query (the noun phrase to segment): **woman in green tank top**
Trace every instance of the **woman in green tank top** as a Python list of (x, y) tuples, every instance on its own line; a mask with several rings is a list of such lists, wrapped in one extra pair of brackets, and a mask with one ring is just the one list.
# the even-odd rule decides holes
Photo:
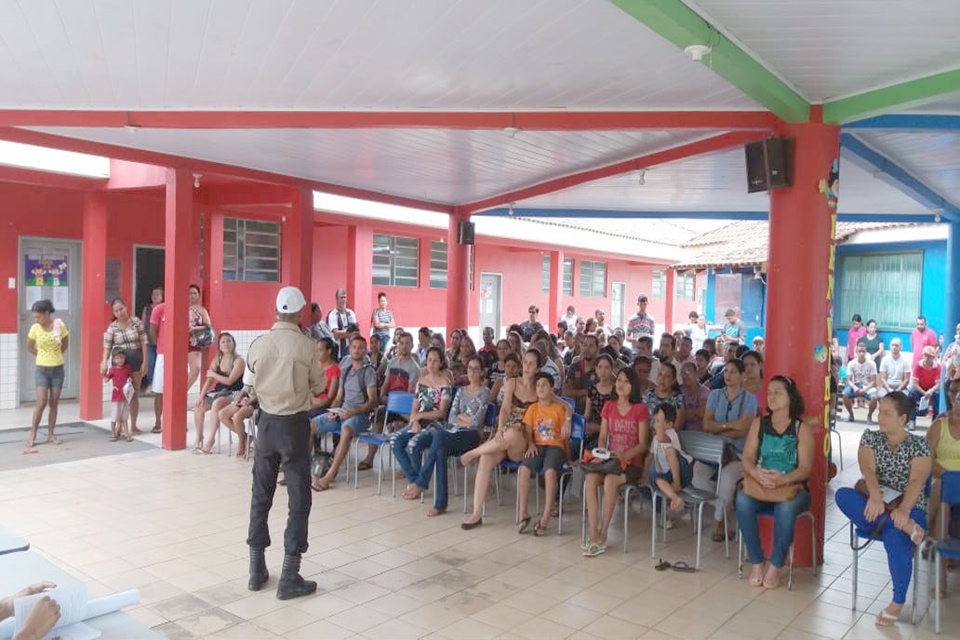
[[(737, 494), (735, 504), (739, 528), (752, 567), (749, 580), (750, 585), (772, 589), (780, 585), (780, 571), (784, 564), (794, 537), (796, 518), (808, 508), (810, 497), (805, 484), (810, 475), (814, 454), (814, 441), (809, 429), (801, 424), (805, 404), (794, 382), (786, 376), (775, 376), (769, 381), (767, 390), (768, 414), (754, 421), (747, 436), (742, 460), (745, 482), (772, 496), (770, 501), (762, 500), (741, 491)], [(773, 544), (769, 566), (764, 572), (764, 554), (760, 539), (758, 516), (762, 513), (772, 513), (774, 521)], [(774, 496), (782, 501), (772, 501)]]

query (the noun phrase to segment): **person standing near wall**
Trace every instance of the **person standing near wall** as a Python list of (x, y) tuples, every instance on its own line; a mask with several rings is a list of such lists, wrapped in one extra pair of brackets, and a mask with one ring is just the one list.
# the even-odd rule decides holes
[(249, 590), (258, 592), (269, 579), (264, 550), (271, 544), (268, 522), (281, 464), (284, 470), (289, 498), (288, 520), (284, 536), (284, 561), (277, 591), (278, 599), (285, 600), (315, 593), (317, 582), (304, 580), (299, 574), (302, 554), (308, 549), (308, 522), (312, 503), (310, 457), (312, 451), (309, 412), (312, 397), (321, 393), (325, 387), (325, 376), (316, 357), (314, 341), (300, 331), (300, 326), (306, 299), (297, 287), (284, 287), (279, 291), (276, 301), (276, 322), (270, 332), (255, 340), (248, 351), (247, 367), (252, 375), (252, 385), (260, 404), (253, 474), (253, 490), (247, 543), (250, 549)]
[(348, 353), (348, 327), (352, 324), (357, 324), (357, 318), (355, 312), (346, 307), (347, 299), (347, 293), (345, 289), (339, 288), (336, 292), (336, 307), (330, 311), (327, 318), (327, 324), (333, 334), (334, 339), (338, 342), (339, 352), (341, 359)]
[(148, 387), (152, 386), (153, 376), (157, 354), (156, 341), (150, 337), (149, 333), (150, 319), (154, 307), (164, 301), (164, 291), (162, 285), (152, 289), (151, 296), (151, 301), (143, 308), (140, 319), (143, 326), (147, 329), (148, 337), (148, 355), (147, 370), (142, 382)]
[(397, 326), (392, 313), (388, 308), (388, 302), (386, 292), (378, 292), (378, 307), (373, 311), (371, 321), (373, 329), (373, 336), (379, 340), (380, 352), (385, 354), (389, 351), (391, 339), (390, 330)]
[(51, 301), (44, 299), (33, 303), (32, 312), (34, 323), (28, 332), (27, 350), (36, 357), (35, 381), (37, 400), (32, 419), (31, 434), (27, 444), (28, 449), (34, 446), (43, 411), (49, 406), (48, 417), (48, 433), (46, 442), (59, 445), (63, 442), (54, 435), (57, 418), (59, 401), (65, 376), (63, 353), (68, 349), (68, 330), (61, 320), (51, 317), (55, 310)]

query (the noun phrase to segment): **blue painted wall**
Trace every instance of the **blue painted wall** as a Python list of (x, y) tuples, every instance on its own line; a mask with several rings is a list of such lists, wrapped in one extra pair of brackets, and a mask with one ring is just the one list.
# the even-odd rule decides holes
[[(753, 269), (722, 269), (718, 272), (722, 274), (737, 273), (742, 274), (740, 297), (741, 318), (747, 328), (747, 345), (751, 345), (752, 338), (764, 335), (766, 307), (766, 288), (762, 281), (754, 278)], [(707, 286), (705, 300), (705, 311), (709, 323), (719, 325), (724, 324), (723, 310), (716, 311), (716, 280), (717, 270), (709, 269), (707, 277)]]
[[(927, 318), (928, 327), (938, 333), (945, 333), (947, 343), (953, 340), (953, 333), (944, 331), (946, 312), (947, 260), (947, 246), (945, 241), (925, 241), (917, 242), (858, 245), (838, 245), (837, 250), (837, 282), (842, 277), (840, 256), (882, 252), (915, 251), (920, 249), (923, 253), (923, 269), (921, 285), (921, 308), (919, 312)], [(841, 344), (846, 345), (846, 331), (849, 326), (850, 317), (859, 310), (846, 308), (839, 294), (834, 302), (835, 314), (835, 325)], [(901, 338), (906, 352), (910, 349), (910, 332), (879, 331), (888, 349), (891, 340), (895, 337)], [(863, 317), (865, 323), (869, 318)]]

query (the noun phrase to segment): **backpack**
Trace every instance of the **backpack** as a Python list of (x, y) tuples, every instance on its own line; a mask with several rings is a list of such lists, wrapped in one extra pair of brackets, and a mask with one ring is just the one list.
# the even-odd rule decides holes
[[(367, 389), (367, 385), (363, 384), (365, 375), (373, 375), (373, 385), (376, 390), (375, 395), (375, 405), (379, 405), (380, 388), (379, 388), (377, 375), (372, 363), (365, 361), (364, 362), (357, 374), (360, 378), (361, 385), (361, 389), (365, 402), (369, 401)], [(351, 361), (348, 365), (341, 367), (341, 384), (344, 389), (349, 375), (354, 369)], [(366, 374), (365, 371), (370, 371), (372, 374)]]

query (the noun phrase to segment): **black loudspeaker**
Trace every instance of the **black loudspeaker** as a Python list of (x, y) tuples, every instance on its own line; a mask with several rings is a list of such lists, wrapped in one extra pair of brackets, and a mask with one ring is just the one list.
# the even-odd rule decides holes
[(792, 169), (793, 141), (789, 139), (772, 138), (745, 144), (746, 165), (748, 184), (748, 193), (763, 191), (792, 186)]
[(458, 243), (462, 245), (473, 245), (475, 242), (475, 223), (468, 221), (461, 221), (458, 226)]

